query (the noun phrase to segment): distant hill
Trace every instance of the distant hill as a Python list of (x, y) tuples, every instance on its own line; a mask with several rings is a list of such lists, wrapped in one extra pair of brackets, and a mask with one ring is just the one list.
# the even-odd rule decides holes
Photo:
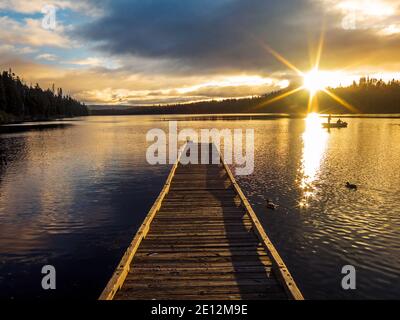
[[(307, 108), (309, 96), (308, 92), (302, 90), (277, 101), (273, 100), (282, 95), (294, 89), (289, 87), (283, 90), (274, 92), (260, 97), (237, 99), (228, 99), (221, 101), (210, 101), (198, 102), (187, 104), (182, 104), (159, 106), (110, 106), (90, 106), (91, 114), (96, 115), (132, 115), (161, 114), (215, 114), (238, 113), (276, 113), (303, 114), (308, 112)], [(319, 106), (319, 111), (323, 113), (342, 114), (356, 113), (365, 114), (383, 114), (400, 113), (400, 81), (393, 80), (389, 82), (375, 79), (361, 78), (359, 82), (347, 87), (340, 87), (328, 90), (355, 108), (350, 110), (337, 101), (323, 92), (318, 93), (316, 98)]]

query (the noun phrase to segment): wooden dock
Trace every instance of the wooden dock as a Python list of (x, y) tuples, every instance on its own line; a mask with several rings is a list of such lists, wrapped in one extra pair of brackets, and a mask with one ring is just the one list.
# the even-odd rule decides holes
[(233, 176), (229, 168), (222, 159), (221, 164), (195, 164), (183, 165), (178, 161), (173, 167), (164, 187), (130, 245), (109, 282), (99, 298), (103, 300), (198, 300), (259, 299), (274, 300), (291, 299), (302, 300), (303, 297), (291, 275), (263, 229), (257, 217)]

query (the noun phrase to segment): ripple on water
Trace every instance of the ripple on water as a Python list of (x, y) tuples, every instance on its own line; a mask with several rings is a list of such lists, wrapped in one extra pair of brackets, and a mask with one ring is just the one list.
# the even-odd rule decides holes
[[(238, 177), (238, 181), (252, 204), (268, 234), (282, 256), (306, 298), (399, 298), (400, 292), (400, 130), (391, 125), (392, 119), (349, 119), (349, 129), (328, 132), (322, 131), (320, 124), (298, 119), (284, 119), (271, 121), (217, 121), (179, 122), (179, 128), (255, 128), (255, 170), (253, 175)], [(53, 263), (62, 269), (63, 278), (68, 280), (56, 293), (62, 297), (76, 296), (96, 298), (160, 190), (169, 170), (169, 166), (147, 166), (145, 133), (152, 128), (164, 128), (169, 124), (152, 120), (138, 121), (138, 117), (91, 117), (74, 126), (57, 130), (14, 134), (0, 137), (0, 154), (6, 155), (7, 163), (0, 164), (0, 281), (7, 284), (7, 289), (0, 292), (0, 296), (37, 296), (35, 275), (44, 263)], [(344, 292), (340, 286), (342, 266), (352, 263), (357, 269), (358, 289), (354, 292)], [(281, 206), (275, 211), (267, 210), (264, 203), (270, 198)], [(358, 184), (360, 189), (355, 192), (344, 187), (346, 180)], [(93, 264), (102, 267), (93, 270)]]

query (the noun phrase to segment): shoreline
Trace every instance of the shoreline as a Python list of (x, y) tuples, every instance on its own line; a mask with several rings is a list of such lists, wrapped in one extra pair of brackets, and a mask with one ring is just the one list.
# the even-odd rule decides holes
[[(247, 119), (247, 118), (260, 120), (265, 119), (275, 119), (286, 118), (293, 119), (306, 118), (308, 114), (296, 114), (274, 113), (224, 113), (212, 114), (190, 113), (178, 113), (174, 114), (170, 113), (137, 113), (139, 114), (131, 113), (102, 113), (104, 112), (97, 113), (92, 111), (92, 113), (88, 116), (154, 116), (168, 118), (168, 120), (171, 118), (179, 119), (180, 118), (188, 118), (193, 121), (197, 120), (201, 120), (236, 119)], [(383, 119), (400, 119), (400, 113), (394, 113), (392, 114), (332, 114), (332, 118), (360, 118)], [(329, 116), (328, 114), (320, 114), (320, 117), (325, 118)]]
[(22, 118), (18, 118), (11, 116), (13, 117), (9, 117), (13, 120), (5, 121), (0, 121), (0, 126), (17, 125), (31, 123), (47, 122), (58, 121), (71, 121), (77, 117), (73, 117), (75, 116), (69, 117), (58, 116), (54, 117), (42, 117)]
[(24, 132), (36, 130), (47, 130), (52, 129), (65, 128), (71, 126), (71, 124), (65, 123), (38, 123), (36, 124), (34, 123), (30, 125), (26, 123), (21, 123), (23, 124), (16, 124), (0, 125), (0, 134), (6, 134)]
[[(101, 117), (110, 116), (151, 116), (160, 117), (160, 120), (164, 121), (179, 120), (201, 121), (234, 120), (264, 120), (287, 119), (299, 119), (306, 118), (307, 114), (284, 114), (264, 113), (248, 114), (244, 113), (232, 114), (191, 114), (187, 113), (175, 114), (153, 114), (149, 113), (145, 114), (128, 114), (121, 113), (117, 114), (91, 114), (87, 116), (81, 116), (84, 117), (97, 116)], [(21, 120), (21, 119), (13, 121), (0, 123), (0, 133), (4, 133), (6, 130), (3, 128), (15, 127), (13, 128), (22, 127), (26, 128), (28, 124), (32, 124), (32, 128), (34, 127), (38, 128), (62, 126), (62, 124), (51, 124), (48, 122), (53, 122), (76, 121), (74, 117), (57, 117), (53, 118), (38, 118)], [(349, 119), (353, 118), (366, 119), (400, 119), (400, 113), (396, 114), (332, 114), (332, 118), (338, 118)], [(320, 118), (327, 118), (328, 114), (321, 114)]]
[(29, 123), (46, 122), (57, 121), (61, 121), (69, 118), (56, 117), (54, 118), (44, 118), (20, 119), (4, 122), (0, 122), (0, 126), (13, 125), (24, 124)]

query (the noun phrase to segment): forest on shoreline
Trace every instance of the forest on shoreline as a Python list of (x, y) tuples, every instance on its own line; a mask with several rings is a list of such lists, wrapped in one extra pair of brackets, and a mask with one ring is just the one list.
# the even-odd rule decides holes
[[(84, 104), (63, 93), (62, 88), (44, 90), (37, 84), (33, 86), (28, 86), (11, 71), (3, 71), (0, 75), (0, 124), (28, 121), (37, 121), (90, 115), (121, 115), (182, 114), (223, 114), (264, 113), (302, 115), (308, 112), (309, 93), (304, 89), (278, 100), (277, 98), (291, 91), (295, 87), (290, 87), (263, 95), (250, 98), (230, 99), (219, 101), (204, 101), (184, 104), (149, 106), (93, 106), (89, 108)], [(321, 113), (344, 114), (400, 114), (400, 81), (396, 80), (385, 82), (381, 80), (366, 78), (362, 78), (348, 87), (329, 88), (330, 92), (344, 100), (355, 109), (351, 110), (324, 92), (319, 92), (315, 98), (319, 107), (317, 111)]]
[[(204, 101), (185, 104), (150, 106), (126, 106), (124, 110), (120, 105), (117, 109), (110, 106), (91, 106), (91, 115), (132, 115), (161, 114), (218, 114), (255, 113), (304, 114), (308, 113), (308, 107), (309, 93), (304, 90), (299, 91), (280, 100), (273, 101), (278, 97), (294, 89), (294, 87), (288, 87), (288, 88), (261, 96), (249, 98), (233, 99), (228, 99), (220, 101)], [(319, 92), (315, 98), (318, 102), (319, 107), (317, 111), (321, 113), (344, 114), (396, 114), (400, 113), (400, 81), (394, 80), (387, 82), (377, 79), (361, 78), (359, 82), (355, 82), (350, 86), (346, 87), (330, 88), (329, 91), (355, 108), (350, 110), (324, 92)]]
[(62, 88), (54, 89), (55, 88), (44, 90), (37, 84), (33, 87), (27, 85), (17, 76), (11, 70), (0, 73), (0, 124), (11, 123), (26, 121), (46, 120), (59, 118), (83, 116), (89, 115), (89, 111), (86, 105), (74, 99), (68, 95), (64, 95)]

